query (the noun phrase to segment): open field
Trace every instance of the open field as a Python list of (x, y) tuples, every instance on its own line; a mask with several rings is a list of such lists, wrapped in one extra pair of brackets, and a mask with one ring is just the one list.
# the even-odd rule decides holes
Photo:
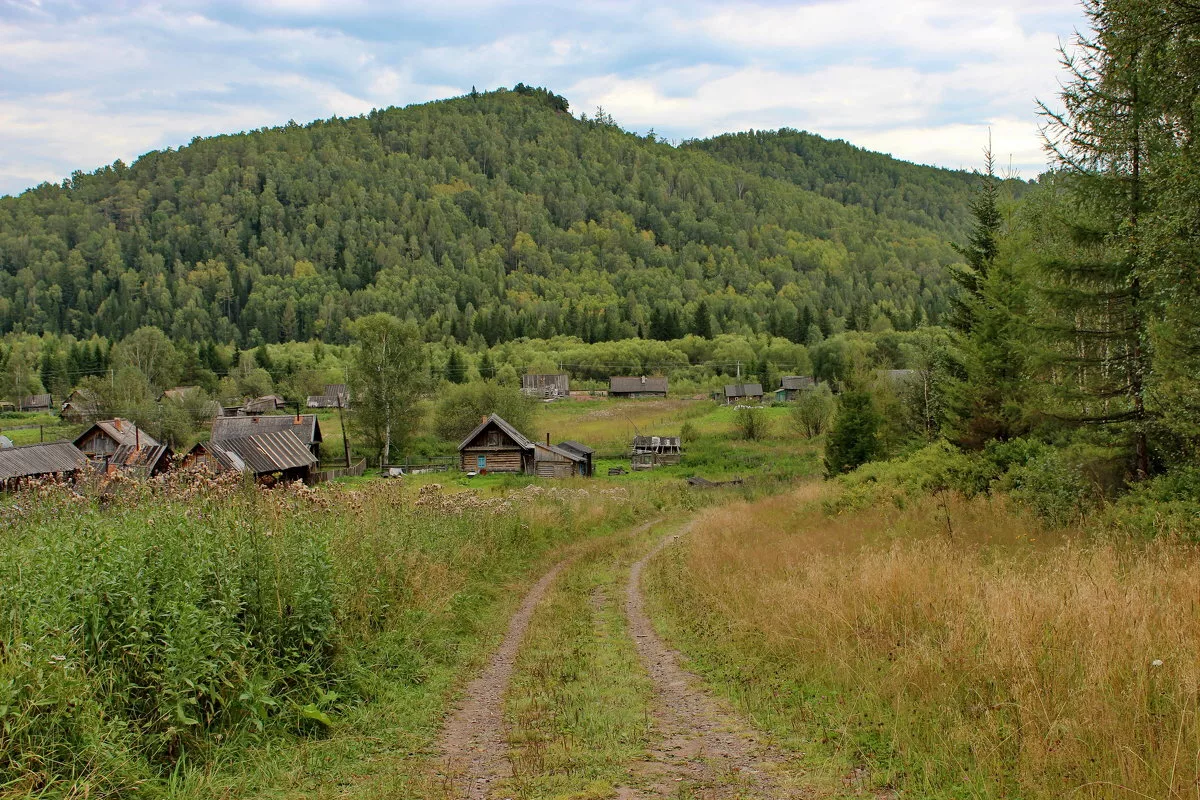
[(1200, 769), (1200, 704), (1198, 700), (1200, 555), (1193, 545), (1165, 540), (1136, 543), (1091, 530), (1049, 529), (1007, 507), (1002, 499), (923, 498), (905, 505), (828, 514), (822, 505), (830, 490), (814, 484), (780, 496), (712, 509), (702, 515), (691, 537), (656, 563), (652, 584), (657, 619), (699, 671), (749, 715), (807, 758), (814, 777), (869, 793), (896, 789), (921, 798), (1194, 798)]

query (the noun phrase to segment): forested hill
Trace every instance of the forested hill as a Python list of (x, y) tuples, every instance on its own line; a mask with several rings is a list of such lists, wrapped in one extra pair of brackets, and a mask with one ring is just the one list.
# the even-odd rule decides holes
[(122, 337), (142, 325), (156, 325), (180, 340), (255, 343), (314, 338), (344, 342), (346, 319), (381, 309), (419, 320), (428, 339), (500, 340), (574, 333), (590, 340), (765, 330), (802, 342), (844, 328), (909, 328), (946, 311), (946, 265), (958, 260), (948, 241), (962, 238), (970, 176), (912, 165), (794, 132), (730, 136), (678, 147), (622, 131), (608, 119), (575, 119), (557, 94), (522, 87), (371, 114), (195, 140), (179, 150), (158, 152), (0, 200), (0, 330)]

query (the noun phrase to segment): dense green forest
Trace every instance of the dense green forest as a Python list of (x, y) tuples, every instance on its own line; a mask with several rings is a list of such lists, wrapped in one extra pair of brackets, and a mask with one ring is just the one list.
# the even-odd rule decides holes
[(348, 341), (347, 320), (381, 310), (417, 321), (427, 341), (486, 344), (569, 333), (590, 342), (639, 337), (669, 340), (686, 333), (767, 333), (805, 344), (843, 330), (906, 330), (941, 319), (948, 309), (946, 267), (960, 260), (949, 243), (966, 233), (971, 175), (915, 165), (793, 131), (741, 134), (676, 146), (621, 130), (607, 114), (570, 116), (565, 98), (522, 86), (342, 119), (195, 140), (187, 147), (147, 155), (0, 200), (0, 331), (122, 338), (148, 324), (180, 341), (233, 343), (243, 347), (294, 340)]

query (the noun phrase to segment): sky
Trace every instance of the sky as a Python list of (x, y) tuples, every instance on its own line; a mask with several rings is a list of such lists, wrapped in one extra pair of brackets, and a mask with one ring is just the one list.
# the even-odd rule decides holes
[(0, 194), (8, 194), (160, 148), (182, 146), (193, 138), (399, 106), (525, 82), (566, 96), (575, 114), (602, 107), (627, 129), (676, 140), (750, 129), (798, 128), (920, 163), (967, 169), (979, 167), (989, 128), (1000, 167), (1031, 179), (1044, 169), (1035, 100), (1053, 101), (1059, 90), (1058, 48), (1084, 22), (1076, 0), (819, 0), (811, 2), (641, 2), (637, 0), (501, 3), (482, 0), (233, 0), (161, 2), (62, 0), (0, 0)]

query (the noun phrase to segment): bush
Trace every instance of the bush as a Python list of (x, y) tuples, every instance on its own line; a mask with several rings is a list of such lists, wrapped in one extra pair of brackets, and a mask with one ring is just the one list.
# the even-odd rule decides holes
[(518, 388), (493, 381), (482, 381), (467, 384), (447, 386), (435, 409), (435, 428), (438, 435), (444, 439), (457, 442), (467, 435), (480, 423), (481, 419), (493, 413), (497, 414), (519, 431), (528, 432), (533, 423), (536, 405), (534, 401), (524, 396)]
[(735, 427), (742, 438), (751, 441), (756, 441), (766, 438), (769, 434), (769, 421), (763, 409), (759, 408), (738, 408), (735, 413)]
[(827, 475), (835, 475), (845, 473), (879, 457), (882, 451), (879, 434), (882, 419), (873, 406), (871, 394), (857, 390), (843, 393), (839, 401), (838, 413), (833, 425), (826, 448), (825, 462)]
[(790, 422), (796, 432), (808, 438), (813, 438), (826, 432), (832, 421), (835, 408), (835, 402), (828, 384), (820, 384), (811, 390), (802, 392), (792, 405), (790, 412)]
[(997, 488), (1005, 491), (1050, 524), (1063, 526), (1079, 520), (1092, 506), (1090, 493), (1078, 466), (1069, 462), (1061, 451), (1046, 447), (1043, 452), (1036, 454), (1025, 463), (1012, 466), (997, 483)]

